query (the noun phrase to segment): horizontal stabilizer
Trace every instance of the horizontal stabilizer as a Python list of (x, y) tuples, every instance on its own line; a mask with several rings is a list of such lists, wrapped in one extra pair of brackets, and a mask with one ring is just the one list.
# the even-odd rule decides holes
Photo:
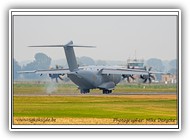
[(82, 47), (95, 48), (95, 46), (90, 46), (78, 45), (74, 45), (72, 40), (71, 42), (70, 40), (70, 42), (64, 45), (44, 45), (30, 46), (27, 47)]
[(27, 46), (30, 47), (63, 47), (63, 45), (39, 45), (37, 46)]
[(52, 69), (48, 70), (40, 70), (26, 71), (18, 71), (17, 73), (21, 74), (28, 73), (44, 74), (66, 74), (70, 73), (70, 70), (68, 69)]
[(65, 47), (87, 47), (94, 48), (96, 46), (90, 46), (78, 45), (74, 45), (72, 40), (71, 42), (70, 40), (70, 42), (62, 46)]
[[(95, 48), (95, 46), (69, 45), (67, 46), (66, 47), (87, 47), (87, 48)], [(64, 47), (65, 47), (65, 46)]]
[(95, 46), (89, 46), (75, 45), (67, 45), (69, 46), (61, 45), (40, 45), (36, 46), (27, 46), (30, 47), (84, 47), (91, 48), (95, 48)]

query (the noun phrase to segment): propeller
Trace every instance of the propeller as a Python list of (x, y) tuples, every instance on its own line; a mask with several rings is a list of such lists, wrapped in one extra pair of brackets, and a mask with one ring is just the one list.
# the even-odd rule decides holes
[(56, 81), (56, 83), (58, 83), (58, 79), (62, 80), (64, 79), (60, 76), (63, 74), (49, 74), (49, 76), (52, 80), (55, 79)]
[(151, 66), (148, 70), (145, 66), (145, 70), (149, 71), (148, 72), (148, 75), (140, 75), (140, 78), (144, 80), (143, 83), (146, 83), (148, 81), (149, 83), (153, 82), (151, 81), (156, 79), (155, 78), (152, 74), (151, 72), (150, 74), (150, 72), (152, 68)]
[(122, 75), (124, 79), (125, 77), (130, 84), (130, 77), (133, 81), (134, 80), (136, 79), (132, 76), (134, 75)]
[[(49, 76), (52, 80), (55, 79), (56, 81), (56, 83), (58, 83), (58, 79), (62, 80), (64, 79), (60, 76), (63, 76), (63, 74), (49, 74)], [(60, 66), (56, 65), (56, 69), (59, 69), (59, 67)], [(51, 69), (52, 69), (52, 68), (51, 67)]]

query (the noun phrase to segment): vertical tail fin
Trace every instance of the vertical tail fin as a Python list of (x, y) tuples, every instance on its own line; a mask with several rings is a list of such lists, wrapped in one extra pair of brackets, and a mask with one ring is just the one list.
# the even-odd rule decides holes
[(71, 40), (68, 44), (64, 45), (64, 49), (67, 61), (69, 68), (69, 69), (71, 72), (75, 70), (75, 69), (79, 69), (78, 68), (77, 62), (74, 50), (72, 45), (73, 43)]

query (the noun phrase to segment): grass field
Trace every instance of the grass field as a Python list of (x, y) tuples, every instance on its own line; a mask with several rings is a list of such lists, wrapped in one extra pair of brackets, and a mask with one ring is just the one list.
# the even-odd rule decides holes
[[(40, 94), (52, 93), (56, 94), (69, 93), (79, 93), (80, 91), (78, 90), (76, 85), (72, 84), (58, 84), (54, 83), (44, 84), (25, 84), (21, 83), (23, 84), (14, 84), (13, 88), (14, 90), (14, 94), (28, 94), (32, 93), (33, 94), (37, 94), (42, 93)], [(120, 92), (128, 93), (126, 92), (163, 92), (176, 92), (176, 85), (167, 85), (161, 84), (163, 85), (155, 84), (143, 84), (139, 85), (135, 84), (120, 84), (119, 85), (118, 84), (113, 92), (117, 93)], [(91, 93), (101, 93), (103, 92), (98, 89), (93, 89), (95, 90), (91, 90)]]
[[(145, 120), (150, 119), (159, 120), (157, 119), (169, 120), (171, 119), (176, 120), (177, 118), (176, 95), (137, 95), (119, 96), (121, 97), (113, 96), (87, 96), (74, 96), (69, 97), (65, 96), (17, 96), (14, 97), (14, 117), (40, 117), (45, 118), (43, 117), (54, 118), (65, 118), (66, 120), (69, 118), (75, 118), (79, 119), (79, 118), (83, 119), (83, 118), (90, 119), (109, 119), (113, 120), (114, 118), (121, 119), (126, 119), (130, 120), (139, 119)], [(86, 124), (85, 120), (84, 120), (83, 124)]]
[[(91, 94), (75, 96), (61, 96), (59, 94), (76, 92), (79, 93), (76, 89), (76, 85), (68, 84), (64, 85), (58, 84), (56, 88), (52, 94), (47, 95), (47, 84), (14, 84), (13, 97), (13, 114), (14, 124), (177, 124), (177, 99), (176, 94), (166, 95), (123, 95), (102, 95), (101, 91), (97, 90), (93, 90), (92, 92), (101, 93), (95, 95)], [(128, 86), (124, 85), (118, 85), (114, 92), (170, 92), (176, 92), (176, 86), (166, 85), (149, 85), (144, 88), (145, 85), (132, 85)], [(34, 96), (39, 94), (41, 96)]]

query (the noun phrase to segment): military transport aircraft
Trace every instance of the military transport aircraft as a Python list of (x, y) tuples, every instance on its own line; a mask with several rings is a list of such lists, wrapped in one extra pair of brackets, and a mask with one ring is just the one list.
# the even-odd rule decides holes
[(154, 79), (151, 69), (145, 70), (147, 69), (141, 70), (143, 69), (132, 69), (121, 67), (94, 66), (82, 67), (78, 67), (74, 50), (73, 46), (74, 47), (89, 47), (93, 48), (95, 46), (86, 46), (74, 45), (72, 40), (70, 42), (64, 45), (53, 45), (33, 46), (28, 46), (31, 47), (63, 47), (64, 49), (69, 69), (54, 69), (42, 70), (24, 71), (20, 71), (17, 73), (34, 73), (42, 75), (43, 74), (48, 74), (50, 78), (54, 79), (55, 78), (56, 78), (56, 82), (58, 78), (63, 79), (60, 77), (66, 74), (67, 74), (67, 77), (79, 87), (81, 93), (89, 93), (90, 89), (94, 89), (97, 88), (103, 91), (103, 94), (107, 94), (112, 93), (112, 91), (119, 82), (124, 78), (129, 78), (129, 77), (133, 78), (133, 75), (139, 75), (140, 78), (144, 80), (144, 82), (148, 81), (151, 82), (151, 79)]

